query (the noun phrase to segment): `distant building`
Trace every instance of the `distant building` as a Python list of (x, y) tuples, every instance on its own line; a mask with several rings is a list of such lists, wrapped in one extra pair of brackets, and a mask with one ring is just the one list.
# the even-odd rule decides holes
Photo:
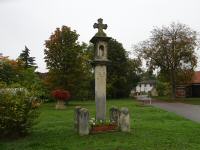
[(200, 71), (196, 71), (194, 74), (190, 83), (186, 85), (177, 85), (176, 88), (176, 97), (200, 97)]
[(146, 80), (148, 81), (143, 81), (138, 83), (135, 89), (131, 91), (131, 95), (142, 95), (149, 94), (153, 96), (157, 96), (158, 95), (156, 89), (156, 81), (154, 80)]

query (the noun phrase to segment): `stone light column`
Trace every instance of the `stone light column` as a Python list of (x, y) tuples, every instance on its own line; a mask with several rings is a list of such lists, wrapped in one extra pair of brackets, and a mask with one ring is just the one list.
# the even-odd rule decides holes
[(110, 39), (110, 37), (107, 37), (103, 30), (103, 29), (107, 29), (107, 25), (105, 24), (103, 24), (103, 19), (99, 18), (101, 19), (98, 19), (98, 23), (94, 23), (93, 27), (98, 29), (98, 31), (95, 35), (90, 41), (91, 42), (94, 44), (95, 50), (95, 56), (93, 62), (95, 74), (95, 94), (96, 112), (96, 120), (98, 121), (100, 120), (105, 121), (106, 119), (106, 75), (107, 73), (106, 66), (108, 62), (107, 55), (107, 44)]

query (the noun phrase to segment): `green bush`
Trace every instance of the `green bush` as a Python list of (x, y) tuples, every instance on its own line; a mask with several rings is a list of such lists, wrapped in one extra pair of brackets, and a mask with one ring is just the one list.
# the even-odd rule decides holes
[(33, 97), (25, 90), (22, 89), (24, 88), (3, 88), (5, 89), (0, 89), (0, 136), (1, 138), (12, 137), (17, 137), (26, 135), (30, 130), (32, 126), (35, 122), (34, 120), (38, 117), (38, 113), (37, 108), (33, 105), (35, 101)]
[(169, 83), (165, 82), (157, 81), (157, 85), (156, 90), (158, 91), (158, 95), (161, 96), (169, 96), (170, 94), (170, 87)]

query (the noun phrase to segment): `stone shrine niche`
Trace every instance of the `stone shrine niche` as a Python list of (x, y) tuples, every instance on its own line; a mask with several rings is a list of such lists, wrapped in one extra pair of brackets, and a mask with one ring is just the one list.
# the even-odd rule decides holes
[(99, 57), (104, 57), (104, 45), (100, 45), (99, 48)]
[(96, 54), (96, 58), (99, 59), (107, 59), (107, 47), (106, 43), (102, 42), (99, 42), (97, 45), (97, 49), (95, 50), (97, 50)]

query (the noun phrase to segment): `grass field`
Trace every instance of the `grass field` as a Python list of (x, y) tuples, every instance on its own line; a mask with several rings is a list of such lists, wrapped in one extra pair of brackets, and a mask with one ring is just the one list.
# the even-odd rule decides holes
[(168, 102), (179, 102), (183, 103), (196, 105), (200, 105), (200, 98), (177, 98), (174, 100), (169, 97), (154, 97), (154, 99), (160, 100)]
[(80, 105), (89, 109), (91, 117), (94, 117), (95, 111), (95, 105), (94, 101), (85, 101), (87, 102), (74, 101), (70, 102), (66, 110), (54, 110), (54, 103), (44, 104), (40, 107), (41, 114), (38, 120), (38, 124), (34, 126), (32, 134), (24, 138), (19, 139), (15, 140), (8, 140), (0, 141), (0, 150), (200, 150), (200, 124), (187, 120), (172, 113), (167, 112), (150, 106), (143, 106), (132, 100), (124, 99), (122, 100), (111, 100), (107, 102), (107, 109), (113, 105), (120, 107), (125, 106), (129, 108), (131, 116), (131, 133), (125, 133), (117, 132), (101, 134), (92, 135), (81, 137), (76, 134), (73, 129), (73, 114), (75, 105)]

